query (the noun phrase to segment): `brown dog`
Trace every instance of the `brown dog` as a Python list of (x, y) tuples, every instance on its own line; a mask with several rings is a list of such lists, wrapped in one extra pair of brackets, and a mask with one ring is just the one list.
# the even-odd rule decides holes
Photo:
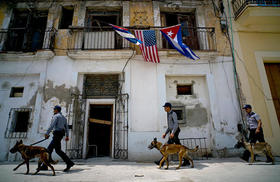
[(179, 166), (175, 169), (179, 169), (181, 167), (182, 163), (182, 159), (183, 157), (188, 160), (192, 163), (191, 167), (193, 168), (194, 167), (193, 160), (188, 156), (188, 152), (195, 152), (198, 150), (198, 146), (197, 145), (195, 149), (190, 149), (183, 145), (173, 144), (166, 144), (162, 145), (162, 143), (157, 141), (157, 138), (154, 138), (154, 139), (148, 147), (149, 149), (153, 149), (154, 148), (158, 149), (163, 156), (162, 160), (160, 161), (159, 168), (161, 168), (164, 161), (166, 161), (166, 165), (167, 165), (166, 169), (168, 169), (169, 164), (168, 160), (168, 156), (171, 154), (173, 154), (178, 153), (179, 159)]
[(257, 154), (266, 154), (266, 156), (270, 157), (272, 163), (274, 166), (275, 162), (273, 155), (272, 157), (271, 147), (268, 143), (264, 142), (255, 143), (251, 143), (245, 142), (243, 138), (236, 144), (236, 148), (238, 148), (242, 147), (249, 151), (251, 155), (251, 159), (249, 164), (252, 165), (255, 159), (254, 160), (254, 155)]
[(34, 158), (37, 157), (39, 158), (38, 163), (38, 167), (34, 175), (38, 173), (40, 170), (40, 169), (42, 162), (46, 165), (51, 168), (53, 172), (53, 176), (55, 176), (55, 172), (53, 167), (50, 163), (55, 164), (58, 162), (56, 161), (52, 161), (51, 163), (49, 159), (50, 159), (48, 151), (46, 148), (37, 146), (27, 146), (23, 144), (22, 140), (18, 141), (17, 141), (13, 148), (10, 149), (10, 152), (13, 153), (19, 152), (24, 160), (23, 162), (19, 164), (16, 168), (13, 169), (14, 171), (18, 169), (21, 165), (26, 164), (27, 168), (27, 170), (26, 174), (30, 173), (29, 172), (29, 160)]

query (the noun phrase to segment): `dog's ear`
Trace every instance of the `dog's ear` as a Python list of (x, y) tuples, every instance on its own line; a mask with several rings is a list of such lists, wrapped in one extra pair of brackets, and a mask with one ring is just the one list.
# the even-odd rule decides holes
[(157, 138), (155, 136), (154, 141), (157, 142)]
[(20, 139), (19, 144), (22, 144), (24, 142), (21, 140)]

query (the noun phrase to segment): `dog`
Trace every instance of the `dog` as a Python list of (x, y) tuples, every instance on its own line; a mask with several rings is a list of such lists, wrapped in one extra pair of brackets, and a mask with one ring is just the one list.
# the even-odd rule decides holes
[(191, 162), (191, 168), (195, 167), (194, 166), (193, 161), (188, 155), (188, 152), (195, 152), (198, 150), (198, 146), (195, 147), (195, 149), (190, 149), (183, 145), (173, 144), (166, 144), (162, 145), (162, 143), (157, 141), (157, 138), (154, 138), (154, 139), (148, 147), (150, 149), (151, 149), (155, 148), (159, 150), (163, 157), (162, 160), (161, 160), (158, 168), (160, 169), (161, 168), (164, 161), (166, 161), (166, 164), (168, 166), (164, 169), (168, 169), (169, 166), (168, 157), (171, 153), (172, 154), (178, 153), (179, 161), (179, 166), (175, 169), (180, 169), (180, 168), (182, 164), (182, 159), (183, 157)]
[(251, 155), (251, 159), (249, 165), (252, 165), (255, 160), (254, 154), (264, 154), (271, 159), (272, 165), (276, 164), (275, 163), (275, 161), (271, 151), (271, 146), (267, 143), (266, 142), (252, 143), (245, 142), (243, 138), (242, 139), (238, 141), (238, 142), (235, 146), (235, 148), (240, 148), (242, 147), (249, 151)]
[(13, 169), (14, 171), (18, 169), (21, 165), (26, 164), (27, 168), (27, 170), (25, 174), (28, 174), (29, 172), (29, 160), (34, 158), (37, 157), (39, 158), (38, 163), (38, 167), (35, 173), (33, 174), (36, 175), (40, 170), (42, 162), (43, 163), (47, 166), (51, 168), (53, 173), (53, 176), (55, 176), (55, 171), (52, 165), (50, 164), (55, 164), (59, 161), (50, 161), (50, 155), (47, 149), (43, 147), (37, 146), (28, 146), (23, 144), (22, 140), (18, 141), (17, 141), (13, 148), (10, 149), (10, 152), (13, 153), (19, 152), (24, 160), (23, 162), (19, 164), (16, 168)]

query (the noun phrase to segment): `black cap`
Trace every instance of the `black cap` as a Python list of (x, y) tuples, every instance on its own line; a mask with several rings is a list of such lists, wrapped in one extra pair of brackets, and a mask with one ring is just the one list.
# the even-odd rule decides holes
[(247, 104), (245, 104), (242, 109), (248, 109), (246, 108), (252, 109), (251, 105)]
[(56, 109), (59, 113), (61, 111), (61, 107), (58, 105), (57, 104), (54, 108), (55, 111)]
[(171, 108), (172, 107), (171, 103), (167, 102), (166, 102), (163, 107), (170, 107)]

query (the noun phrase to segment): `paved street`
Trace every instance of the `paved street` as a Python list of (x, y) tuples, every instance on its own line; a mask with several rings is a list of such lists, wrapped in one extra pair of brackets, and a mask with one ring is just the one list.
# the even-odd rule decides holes
[[(0, 181), (7, 182), (55, 182), (73, 181), (94, 182), (126, 182), (131, 181), (154, 182), (196, 182), (219, 181), (234, 182), (238, 181), (255, 182), (263, 181), (265, 182), (280, 181), (280, 159), (278, 158), (275, 166), (268, 163), (258, 161), (253, 165), (249, 165), (238, 158), (212, 159), (206, 160), (195, 160), (195, 168), (184, 167), (179, 170), (174, 170), (178, 162), (171, 162), (170, 168), (169, 170), (159, 169), (152, 163), (143, 163), (123, 161), (114, 160), (109, 158), (94, 158), (92, 159), (75, 161), (76, 165), (72, 168), (70, 172), (66, 173), (62, 171), (66, 166), (61, 162), (54, 166), (56, 171), (56, 176), (52, 176), (52, 171), (42, 171), (37, 175), (24, 175), (26, 168), (25, 166), (20, 167), (16, 172), (11, 170), (19, 163), (11, 162), (4, 162), (0, 163)], [(29, 168), (32, 174), (36, 168), (36, 162), (32, 162)], [(264, 158), (258, 158), (263, 161), (264, 161)]]

